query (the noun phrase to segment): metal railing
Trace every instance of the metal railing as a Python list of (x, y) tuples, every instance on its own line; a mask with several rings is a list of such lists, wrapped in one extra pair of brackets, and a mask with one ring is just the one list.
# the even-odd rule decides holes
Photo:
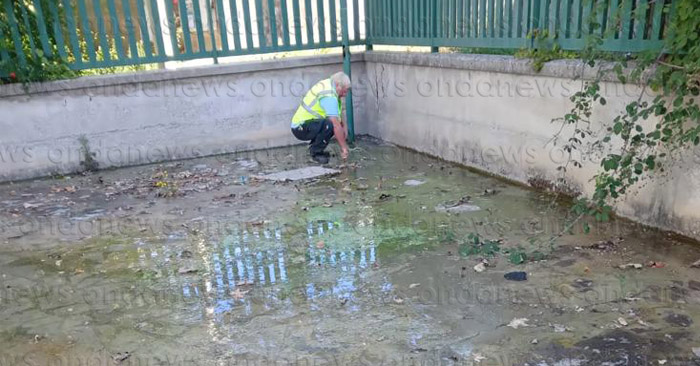
[[(217, 59), (223, 57), (343, 46), (343, 29), (348, 29), (346, 45), (364, 44), (364, 30), (359, 22), (362, 1), (356, 0), (0, 0), (8, 23), (3, 29), (10, 29), (1, 36), (15, 46), (13, 51), (20, 63), (27, 61), (23, 54), (29, 52), (33, 55), (38, 49), (44, 56), (56, 55), (68, 61), (71, 68), (75, 70), (209, 58)], [(16, 2), (27, 4), (20, 12), (12, 10)], [(35, 24), (39, 31), (35, 33), (23, 31)], [(4, 59), (10, 56), (7, 49), (1, 49), (0, 56)]]
[(592, 36), (598, 36), (600, 41), (599, 49), (606, 51), (633, 52), (661, 48), (672, 9), (672, 0), (368, 0), (369, 18), (368, 43), (379, 44), (443, 47), (490, 48), (506, 48), (515, 49), (535, 46), (535, 39), (554, 41), (562, 48), (569, 50), (581, 50)]
[[(590, 35), (601, 37), (600, 50), (630, 52), (661, 48), (672, 10), (672, 0), (0, 0), (1, 29), (0, 59), (16, 58), (20, 64), (26, 63), (29, 55), (59, 56), (68, 62), (70, 67), (77, 70), (209, 58), (216, 60), (221, 57), (355, 45), (385, 44), (390, 45), (504, 48), (514, 49), (534, 46), (534, 36), (556, 41), (563, 49), (581, 50)], [(17, 10), (13, 7), (21, 3), (26, 5)]]

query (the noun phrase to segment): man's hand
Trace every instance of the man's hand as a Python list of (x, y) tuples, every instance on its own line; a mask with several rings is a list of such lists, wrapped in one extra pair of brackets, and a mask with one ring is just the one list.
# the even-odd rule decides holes
[(342, 123), (338, 117), (329, 117), (329, 118), (333, 125), (334, 129), (334, 135), (339, 144), (341, 148), (341, 156), (343, 160), (347, 159), (349, 155), (349, 150), (346, 141), (346, 136), (345, 129)]

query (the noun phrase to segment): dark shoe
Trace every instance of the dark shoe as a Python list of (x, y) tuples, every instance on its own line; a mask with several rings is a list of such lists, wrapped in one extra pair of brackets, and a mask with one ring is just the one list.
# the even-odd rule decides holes
[(323, 165), (323, 164), (327, 164), (329, 161), (329, 156), (324, 154), (315, 154), (317, 155), (312, 155), (312, 159), (316, 162)]

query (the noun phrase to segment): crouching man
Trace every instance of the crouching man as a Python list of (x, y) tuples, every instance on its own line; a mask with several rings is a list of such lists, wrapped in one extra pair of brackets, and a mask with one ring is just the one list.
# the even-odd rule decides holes
[(328, 163), (330, 154), (324, 150), (334, 135), (341, 149), (341, 156), (343, 160), (347, 159), (349, 152), (346, 140), (348, 132), (347, 124), (341, 119), (342, 105), (341, 98), (345, 97), (351, 86), (350, 78), (342, 72), (337, 72), (327, 79), (322, 80), (315, 84), (306, 94), (292, 119), (291, 128), (293, 135), (298, 139), (304, 141), (310, 141), (309, 151), (312, 159), (321, 164)]

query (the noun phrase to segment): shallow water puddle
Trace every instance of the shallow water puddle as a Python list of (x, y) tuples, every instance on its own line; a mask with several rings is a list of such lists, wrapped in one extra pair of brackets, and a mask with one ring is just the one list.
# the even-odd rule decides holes
[[(579, 228), (551, 243), (549, 238), (564, 229), (567, 209), (551, 197), (395, 147), (363, 141), (339, 175), (292, 183), (257, 182), (248, 178), (303, 167), (306, 161), (302, 148), (275, 149), (250, 155), (201, 159), (183, 163), (127, 169), (71, 179), (69, 191), (54, 188), (68, 183), (50, 180), (0, 187), (0, 200), (9, 204), (0, 214), (14, 225), (7, 231), (0, 261), (3, 294), (0, 320), (1, 361), (7, 364), (115, 364), (242, 364), (246, 362), (290, 362), (312, 364), (366, 364), (395, 363), (539, 365), (688, 364), (694, 361), (693, 347), (699, 347), (700, 283), (689, 264), (700, 257), (698, 247), (624, 222), (595, 227), (587, 236)], [(109, 230), (59, 231), (21, 224), (24, 218), (35, 222), (100, 224)], [(527, 271), (527, 282), (507, 281), (505, 272)], [(627, 263), (642, 263), (642, 268), (619, 269)], [(16, 228), (31, 228), (18, 235)]]

